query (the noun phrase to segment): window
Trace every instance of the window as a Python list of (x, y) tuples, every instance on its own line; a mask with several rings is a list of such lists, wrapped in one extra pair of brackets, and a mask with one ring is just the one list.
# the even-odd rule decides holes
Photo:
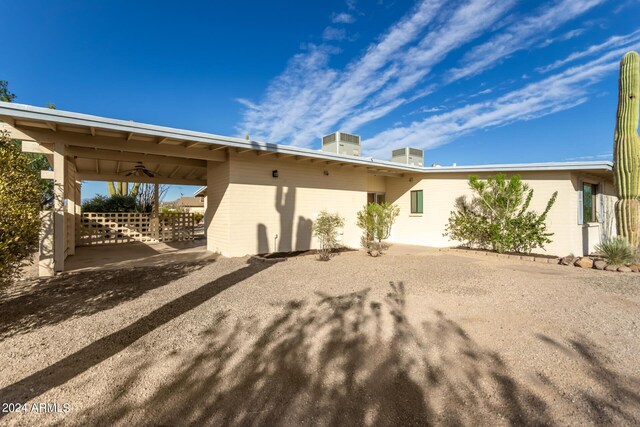
[(422, 214), (423, 212), (423, 192), (422, 190), (419, 190), (415, 191), (411, 191), (411, 213), (414, 214)]
[(583, 223), (596, 222), (596, 207), (597, 185), (585, 182), (582, 189), (583, 193), (582, 203), (583, 217)]
[(385, 202), (385, 193), (368, 193), (367, 196), (367, 202), (368, 204), (375, 203), (380, 204)]

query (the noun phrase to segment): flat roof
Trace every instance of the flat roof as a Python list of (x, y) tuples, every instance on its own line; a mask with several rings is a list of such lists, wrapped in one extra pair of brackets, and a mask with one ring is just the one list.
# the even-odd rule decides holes
[(493, 172), (542, 171), (575, 170), (610, 171), (614, 168), (612, 161), (586, 161), (531, 163), (501, 164), (458, 166), (414, 166), (366, 157), (344, 155), (297, 147), (206, 133), (123, 120), (15, 103), (0, 102), (0, 118), (13, 126), (20, 125), (20, 121), (35, 122), (43, 122), (49, 128), (61, 125), (87, 128), (87, 133), (93, 134), (95, 129), (119, 132), (131, 135), (138, 135), (213, 145), (231, 147), (243, 150), (252, 150), (319, 159), (369, 167), (381, 170), (421, 173), (470, 173)]

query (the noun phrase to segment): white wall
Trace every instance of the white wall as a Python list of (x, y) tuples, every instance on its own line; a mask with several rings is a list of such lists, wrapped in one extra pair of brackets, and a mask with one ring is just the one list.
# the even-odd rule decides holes
[[(349, 165), (328, 165), (323, 161), (299, 161), (271, 156), (257, 156), (253, 153), (238, 154), (230, 152), (228, 162), (210, 162), (208, 168), (207, 213), (205, 221), (209, 250), (228, 256), (241, 256), (249, 254), (303, 250), (317, 247), (318, 242), (312, 236), (312, 223), (322, 210), (338, 213), (346, 219), (342, 242), (347, 246), (357, 248), (360, 244), (361, 230), (356, 227), (356, 214), (366, 203), (368, 191), (385, 192), (387, 202), (396, 203), (400, 208), (400, 214), (390, 236), (391, 242), (439, 247), (458, 245), (443, 235), (447, 221), (458, 197), (471, 195), (468, 185), (468, 173), (406, 174), (401, 177), (378, 176), (367, 173), (366, 169)], [(542, 212), (554, 191), (558, 191), (558, 197), (547, 218), (548, 230), (553, 233), (552, 242), (543, 250), (536, 251), (554, 255), (583, 254), (583, 249), (592, 250), (597, 243), (595, 237), (601, 235), (605, 227), (600, 224), (591, 224), (588, 228), (578, 224), (578, 174), (567, 171), (519, 172), (523, 180), (535, 190), (530, 208)], [(424, 190), (424, 214), (410, 214), (410, 190)], [(607, 194), (612, 194), (612, 184), (609, 179), (599, 178)], [(608, 196), (607, 203), (613, 203), (616, 197)], [(278, 170), (278, 178), (272, 177), (272, 170)], [(488, 174), (480, 174), (480, 178), (486, 178)]]
[[(355, 168), (351, 165), (340, 166), (334, 165), (329, 166), (324, 162), (297, 161), (266, 156), (258, 157), (253, 153), (239, 154), (231, 153), (227, 164), (228, 176), (215, 172), (221, 168), (213, 163), (209, 165), (207, 205), (213, 208), (209, 210), (214, 219), (207, 223), (208, 248), (228, 256), (241, 256), (248, 254), (302, 250), (316, 248), (318, 243), (312, 235), (312, 223), (322, 210), (338, 213), (346, 219), (342, 237), (343, 244), (353, 247), (359, 247), (360, 231), (355, 224), (356, 212), (366, 204), (367, 174), (365, 168)], [(228, 182), (228, 188), (220, 184), (212, 186), (213, 182)], [(220, 206), (217, 211), (223, 215), (216, 219), (215, 206)], [(272, 178), (272, 170), (278, 170), (278, 178)], [(222, 229), (226, 225), (227, 233)], [(222, 203), (215, 202), (222, 199)]]
[(225, 255), (230, 252), (231, 242), (230, 232), (231, 214), (231, 194), (228, 190), (230, 169), (229, 162), (217, 162), (209, 161), (207, 172), (207, 210), (205, 213), (205, 227), (207, 239), (207, 250)]
[[(471, 192), (468, 187), (468, 175), (460, 173), (444, 173), (422, 176), (410, 175), (400, 178), (387, 178), (387, 201), (397, 203), (400, 208), (400, 215), (392, 230), (390, 241), (400, 243), (445, 247), (455, 245), (460, 242), (453, 242), (443, 235), (450, 213), (454, 208), (456, 199), (461, 196), (471, 197)], [(530, 208), (538, 212), (542, 212), (554, 191), (558, 190), (558, 197), (546, 220), (548, 230), (553, 233), (552, 243), (546, 246), (545, 250), (536, 250), (536, 252), (557, 255), (565, 255), (571, 253), (583, 255), (584, 231), (583, 225), (578, 225), (578, 201), (576, 176), (568, 171), (549, 171), (545, 172), (522, 172), (518, 174), (535, 191)], [(424, 203), (423, 214), (410, 214), (410, 190), (423, 190)], [(600, 233), (600, 224), (591, 225)], [(606, 183), (605, 187), (609, 192), (611, 183)], [(487, 174), (479, 174), (480, 178), (486, 178)]]
[(598, 205), (600, 198), (598, 197), (596, 203), (596, 216), (598, 221), (589, 223), (579, 224), (577, 220), (572, 226), (571, 239), (572, 237), (572, 247), (570, 253), (577, 255), (587, 255), (595, 252), (595, 248), (604, 238), (616, 236), (615, 205), (617, 199), (614, 185), (612, 181), (599, 176), (586, 173), (572, 173), (571, 178), (572, 186), (574, 190), (571, 195), (573, 203), (576, 207), (576, 212), (579, 205), (579, 197), (578, 193), (583, 182), (597, 184), (603, 195), (603, 210), (604, 218), (600, 222), (600, 210)]

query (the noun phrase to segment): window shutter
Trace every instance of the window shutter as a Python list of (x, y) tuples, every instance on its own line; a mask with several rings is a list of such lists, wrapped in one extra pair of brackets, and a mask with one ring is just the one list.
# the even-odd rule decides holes
[(419, 213), (423, 213), (423, 192), (421, 189), (417, 194), (417, 212)]
[(605, 223), (604, 222), (604, 202), (603, 189), (604, 189), (602, 184), (601, 183), (598, 187), (598, 222), (601, 224)]
[(583, 182), (580, 180), (578, 180), (578, 224), (581, 225), (584, 223), (584, 214), (583, 195)]

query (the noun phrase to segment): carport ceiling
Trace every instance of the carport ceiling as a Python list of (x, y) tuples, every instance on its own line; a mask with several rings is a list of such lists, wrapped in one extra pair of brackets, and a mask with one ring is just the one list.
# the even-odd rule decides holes
[[(196, 185), (205, 185), (207, 161), (221, 161), (225, 160), (224, 145), (214, 145), (204, 142), (185, 140), (98, 128), (98, 127), (56, 123), (32, 119), (17, 119), (10, 117), (1, 118), (20, 133), (13, 132), (14, 136), (27, 141), (36, 141), (40, 149), (46, 154), (52, 154), (55, 143), (63, 143), (65, 147), (65, 156), (76, 164), (78, 179), (104, 181), (111, 180)], [(137, 172), (132, 176), (126, 175), (142, 165), (153, 177)]]

